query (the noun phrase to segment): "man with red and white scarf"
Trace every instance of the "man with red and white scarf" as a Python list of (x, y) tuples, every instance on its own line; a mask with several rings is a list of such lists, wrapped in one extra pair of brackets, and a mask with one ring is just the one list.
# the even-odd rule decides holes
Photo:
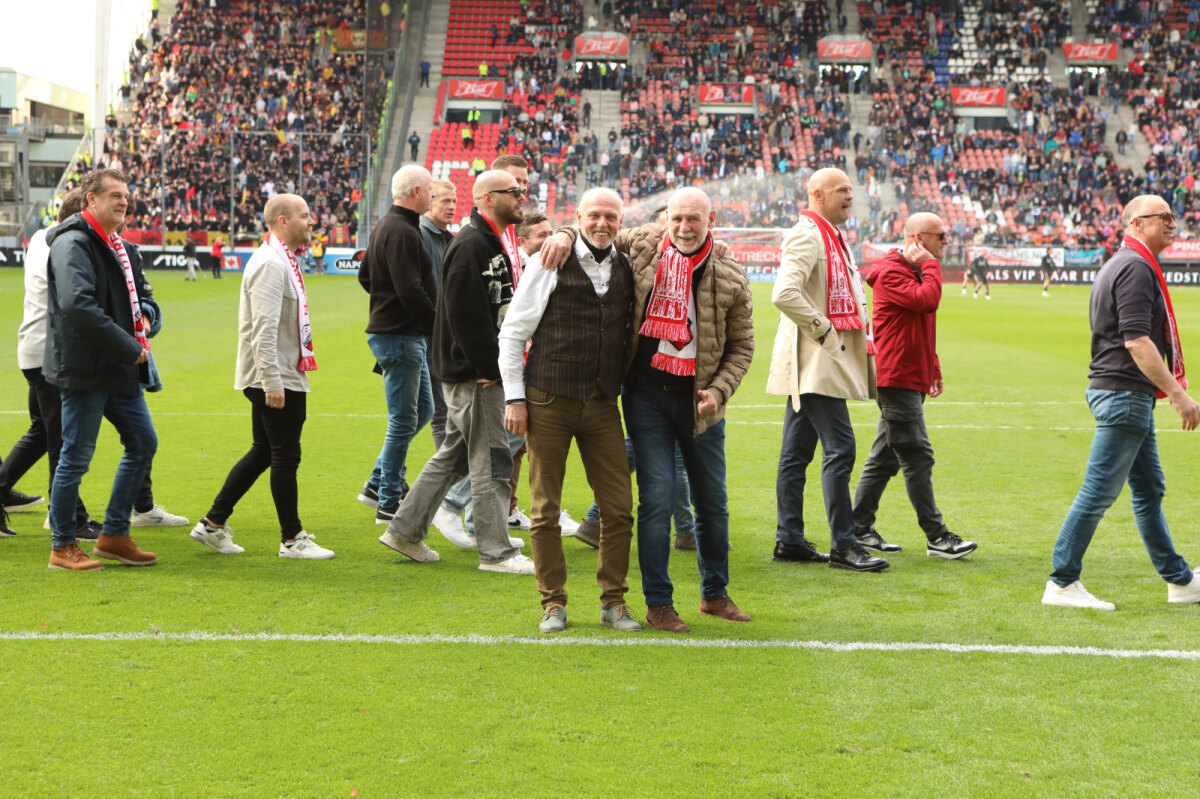
[(728, 595), (729, 520), (725, 460), (725, 407), (751, 365), (754, 348), (752, 297), (744, 269), (714, 246), (710, 230), (715, 218), (709, 198), (697, 188), (677, 190), (668, 204), (666, 230), (655, 223), (616, 234), (615, 247), (630, 256), (634, 281), (633, 325), (626, 355), (628, 367), (622, 390), (623, 417), (633, 446), (639, 492), (637, 519), (638, 551), (649, 626), (681, 634), (691, 631), (673, 607), (673, 587), (668, 572), (671, 544), (670, 525), (676, 494), (675, 450), (679, 448), (690, 485), (695, 513), (697, 559), (702, 583), (699, 613), (735, 622), (750, 622)]
[[(777, 530), (774, 557), (777, 561), (827, 563), (832, 567), (870, 573), (888, 568), (888, 560), (871, 555), (855, 538), (849, 484), (856, 456), (856, 443), (846, 403), (846, 399), (867, 400), (876, 397), (875, 367), (869, 317), (857, 266), (839, 227), (851, 214), (852, 195), (850, 181), (843, 171), (827, 167), (811, 174), (807, 187), (809, 208), (785, 237), (771, 302), (782, 311), (770, 367), (766, 392), (788, 396), (777, 480)], [(803, 498), (807, 467), (812, 460), (819, 439), (823, 449), (822, 484), (832, 544), (829, 557), (822, 554), (804, 537)]]
[[(52, 531), (51, 569), (86, 571), (102, 569), (101, 557), (134, 566), (155, 565), (156, 556), (139, 548), (129, 535), (130, 513), (157, 448), (157, 437), (140, 385), (147, 380), (150, 349), (147, 323), (142, 317), (138, 287), (144, 282), (116, 232), (123, 222), (130, 202), (126, 178), (117, 169), (91, 171), (80, 183), (87, 207), (49, 232), (47, 335), (42, 371), (46, 382), (60, 389), (62, 448), (52, 486), (49, 520)], [(125, 450), (117, 469), (103, 528), (90, 558), (77, 545), (76, 507), (81, 479), (91, 464), (102, 418), (107, 418), (119, 432)]]
[(270, 488), (280, 528), (279, 558), (331, 560), (336, 553), (319, 545), (304, 529), (298, 514), (297, 472), (301, 459), (301, 433), (307, 416), (308, 372), (317, 370), (307, 294), (297, 255), (310, 242), (313, 218), (305, 199), (293, 194), (277, 194), (268, 199), (262, 212), (268, 232), (263, 242), (251, 256), (242, 275), (234, 388), (242, 391), (251, 406), (253, 442), (247, 453), (234, 465), (207, 513), (190, 533), (192, 539), (222, 554), (239, 554), (245, 550), (233, 542), (228, 522), (237, 504), (263, 472), (270, 468)]
[(1098, 271), (1090, 299), (1091, 355), (1087, 400), (1097, 424), (1084, 480), (1058, 535), (1053, 555), (1053, 568), (1042, 599), (1042, 604), (1103, 610), (1115, 610), (1115, 605), (1092, 596), (1079, 580), (1084, 556), (1101, 518), (1128, 482), (1136, 525), (1155, 569), (1166, 582), (1168, 603), (1200, 603), (1200, 579), (1175, 549), (1161, 505), (1166, 486), (1156, 444), (1154, 413), (1156, 399), (1167, 398), (1181, 418), (1183, 430), (1195, 430), (1200, 423), (1200, 406), (1185, 392), (1188, 387), (1177, 323), (1168, 288), (1157, 258), (1172, 243), (1177, 222), (1167, 202), (1155, 194), (1132, 198), (1121, 215), (1125, 236), (1121, 247)]

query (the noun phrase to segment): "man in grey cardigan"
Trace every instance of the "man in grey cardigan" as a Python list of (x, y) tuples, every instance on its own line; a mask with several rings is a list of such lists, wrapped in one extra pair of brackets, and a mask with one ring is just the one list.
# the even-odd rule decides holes
[(234, 388), (241, 390), (252, 405), (253, 444), (244, 457), (233, 467), (207, 514), (189, 534), (195, 540), (223, 554), (238, 554), (245, 550), (234, 543), (227, 522), (236, 504), (269, 466), (271, 491), (281, 530), (279, 557), (298, 559), (333, 559), (334, 552), (319, 545), (305, 532), (298, 516), (298, 492), (296, 476), (301, 457), (300, 437), (306, 416), (306, 396), (310, 389), (306, 372), (316, 370), (306, 291), (296, 254), (310, 242), (313, 220), (306, 201), (297, 195), (279, 194), (269, 198), (262, 213), (269, 231), (264, 242), (252, 255), (243, 274), (239, 311), (239, 332)]

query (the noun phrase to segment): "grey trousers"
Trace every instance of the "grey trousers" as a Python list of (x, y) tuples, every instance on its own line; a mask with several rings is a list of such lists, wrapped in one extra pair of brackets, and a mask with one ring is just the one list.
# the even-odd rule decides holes
[(891, 477), (902, 470), (910, 502), (917, 513), (919, 524), (930, 541), (948, 531), (935, 501), (931, 477), (935, 460), (923, 415), (924, 393), (907, 388), (878, 387), (878, 401), (881, 413), (877, 431), (857, 486), (852, 513), (856, 529), (874, 525), (881, 497)]
[(419, 542), (426, 538), (434, 516), (450, 488), (461, 479), (469, 476), (472, 490), (476, 539), (481, 563), (497, 563), (518, 554), (520, 550), (509, 544), (507, 524), (510, 492), (509, 484), (513, 463), (504, 422), (504, 398), (502, 384), (498, 383), (485, 388), (476, 381), (440, 384), (447, 409), (446, 437), (436, 454), (425, 464), (388, 528), (390, 532), (406, 541)]

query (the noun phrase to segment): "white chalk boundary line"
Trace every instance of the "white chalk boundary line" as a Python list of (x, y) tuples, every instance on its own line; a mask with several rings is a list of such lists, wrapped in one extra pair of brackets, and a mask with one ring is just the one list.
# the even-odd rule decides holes
[(435, 645), (520, 646), (670, 647), (689, 649), (782, 649), (824, 651), (840, 653), (867, 652), (894, 652), (1089, 657), (1119, 659), (1144, 659), (1189, 661), (1200, 660), (1200, 651), (1151, 649), (1145, 650), (1090, 647), (904, 642), (853, 642), (786, 640), (734, 640), (724, 639), (629, 637), (615, 638), (575, 637), (512, 637), (477, 635), (442, 635), (438, 634), (406, 635), (248, 633), (227, 634), (203, 632), (166, 633), (141, 632), (55, 633), (29, 632), (0, 632), (0, 641), (57, 642), (86, 641), (109, 642), (149, 641), (194, 643), (199, 642), (377, 644), (407, 646)]

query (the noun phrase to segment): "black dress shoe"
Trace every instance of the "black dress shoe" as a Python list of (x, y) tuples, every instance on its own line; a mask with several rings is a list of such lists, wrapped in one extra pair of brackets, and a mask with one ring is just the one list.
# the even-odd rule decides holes
[(826, 563), (830, 561), (830, 557), (815, 549), (812, 543), (803, 538), (799, 544), (786, 544), (777, 541), (774, 549), (773, 560), (779, 562)]
[(861, 544), (855, 543), (844, 549), (839, 550), (835, 549), (831, 551), (829, 558), (829, 567), (865, 572), (872, 572), (881, 571), (889, 567), (889, 562), (885, 559), (871, 555)]
[(12, 537), (17, 535), (16, 531), (8, 526), (8, 517), (6, 512), (0, 506), (0, 537)]
[(868, 549), (883, 552), (898, 552), (902, 551), (902, 547), (888, 542), (884, 539), (873, 526), (869, 527), (855, 527), (854, 534), (859, 544)]

